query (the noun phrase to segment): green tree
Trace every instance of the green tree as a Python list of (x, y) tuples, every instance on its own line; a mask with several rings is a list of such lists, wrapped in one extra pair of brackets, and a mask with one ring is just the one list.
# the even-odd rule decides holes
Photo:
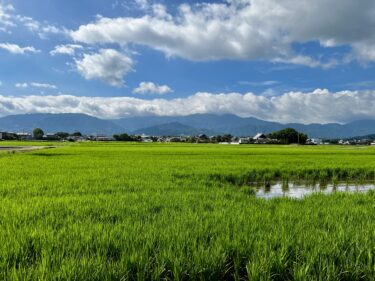
[(40, 128), (35, 128), (33, 131), (33, 135), (34, 139), (39, 140), (43, 139), (44, 133), (42, 129)]
[(269, 134), (268, 137), (272, 139), (276, 139), (280, 141), (281, 143), (286, 144), (292, 144), (294, 143), (305, 144), (308, 138), (309, 137), (305, 134), (301, 133), (292, 128), (288, 128), (275, 132)]
[(64, 139), (68, 137), (69, 137), (69, 133), (65, 132), (57, 132), (55, 135), (60, 139)]
[(233, 136), (230, 134), (226, 134), (222, 136), (222, 142), (231, 142)]
[(71, 134), (71, 136), (80, 137), (82, 136), (82, 133), (80, 132), (73, 132), (75, 133)]
[(125, 133), (121, 134), (119, 134), (113, 135), (113, 138), (117, 141), (133, 141), (133, 138), (127, 134)]

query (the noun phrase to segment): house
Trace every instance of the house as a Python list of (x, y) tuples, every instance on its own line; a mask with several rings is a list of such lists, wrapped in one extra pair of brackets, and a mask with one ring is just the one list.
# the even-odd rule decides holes
[[(72, 142), (82, 142), (86, 141), (90, 139), (88, 136), (70, 136), (65, 139)], [(97, 138), (92, 138), (95, 139)]]
[(17, 140), (17, 134), (15, 133), (10, 132), (6, 132), (2, 131), (4, 132), (0, 132), (0, 140)]
[(255, 144), (265, 144), (269, 141), (268, 137), (264, 134), (263, 133), (259, 133), (255, 135), (252, 139), (253, 139)]
[(43, 137), (43, 139), (50, 140), (57, 140), (60, 138), (54, 133), (46, 133)]
[(321, 145), (323, 144), (323, 140), (319, 139), (308, 139), (306, 143), (308, 144), (317, 145)]
[(166, 142), (183, 142), (186, 140), (180, 137), (169, 137), (171, 138), (167, 138)]
[(256, 134), (253, 138), (255, 140), (266, 140), (267, 138), (267, 136), (266, 135), (262, 133), (260, 133)]
[(21, 133), (17, 133), (17, 136), (19, 140), (32, 140), (33, 138), (32, 134), (24, 132), (19, 132)]
[(95, 139), (97, 141), (112, 141), (115, 140), (111, 137), (104, 135), (97, 135)]
[(248, 138), (240, 137), (238, 141), (239, 144), (249, 144), (250, 143), (250, 139)]
[(141, 136), (141, 142), (146, 143), (152, 143), (153, 141), (151, 137), (143, 134)]

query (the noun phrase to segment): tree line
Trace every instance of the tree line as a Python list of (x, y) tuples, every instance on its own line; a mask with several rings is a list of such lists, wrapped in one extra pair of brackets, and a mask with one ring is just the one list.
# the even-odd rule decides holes
[[(307, 142), (308, 136), (292, 128), (288, 128), (273, 132), (266, 135), (267, 139), (266, 143), (273, 144), (304, 144)], [(42, 140), (46, 139), (51, 140), (69, 140), (70, 138), (74, 140), (75, 137), (81, 137), (83, 133), (79, 132), (70, 133), (64, 132), (58, 132), (52, 135), (46, 136), (44, 132), (41, 128), (34, 128), (32, 135), (35, 140)], [(209, 137), (203, 134), (198, 136), (189, 136), (184, 138), (184, 142), (197, 143), (195, 142), (210, 143), (231, 142), (236, 138), (230, 134), (218, 135)], [(115, 141), (134, 142), (138, 142), (142, 141), (142, 137), (138, 135), (130, 135), (126, 133), (112, 135)], [(18, 139), (16, 134), (8, 135), (9, 139), (14, 139), (14, 140)], [(156, 142), (159, 138), (151, 135), (150, 139)], [(252, 143), (255, 141), (249, 137), (250, 143)]]
[[(71, 134), (66, 132), (57, 132), (50, 136), (48, 136), (48, 139), (53, 140), (62, 140), (66, 139), (70, 137), (81, 137), (83, 133), (79, 132), (75, 132)], [(40, 128), (35, 128), (33, 131), (33, 138), (36, 140), (42, 140), (45, 138), (45, 134), (43, 130)]]

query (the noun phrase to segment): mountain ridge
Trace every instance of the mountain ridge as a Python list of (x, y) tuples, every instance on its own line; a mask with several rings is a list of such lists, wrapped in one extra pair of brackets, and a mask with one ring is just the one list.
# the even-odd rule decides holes
[(312, 138), (347, 138), (375, 134), (375, 120), (368, 119), (358, 120), (345, 124), (332, 123), (320, 124), (281, 123), (263, 120), (252, 117), (243, 118), (232, 114), (217, 115), (213, 114), (197, 114), (185, 116), (156, 116), (130, 117), (111, 120), (102, 119), (84, 114), (78, 113), (64, 113), (60, 114), (46, 113), (38, 113), (36, 114), (29, 114), (11, 115), (0, 118), (0, 131), (31, 132), (34, 128), (38, 127), (42, 128), (45, 132), (54, 132), (63, 131), (70, 132), (79, 131), (85, 134), (105, 134), (109, 135), (117, 133), (142, 134), (141, 133), (159, 136), (164, 135), (193, 135), (202, 133), (211, 135), (218, 134), (230, 134), (238, 136), (252, 136), (259, 132), (268, 133), (289, 127), (293, 128), (307, 134)]
[(30, 132), (35, 128), (42, 128), (45, 133), (50, 132), (56, 132), (63, 131), (72, 133), (76, 131), (79, 131), (85, 134), (111, 134), (115, 132), (121, 132), (122, 128), (111, 121), (101, 119), (81, 113), (64, 113), (60, 114), (46, 113), (36, 113), (38, 114), (33, 114), (11, 115), (0, 118), (0, 130), (21, 132), (22, 131)]

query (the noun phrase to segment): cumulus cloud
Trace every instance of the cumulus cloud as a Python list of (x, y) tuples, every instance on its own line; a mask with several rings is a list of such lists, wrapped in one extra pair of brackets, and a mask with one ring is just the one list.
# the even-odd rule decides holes
[(98, 79), (112, 86), (117, 87), (124, 87), (124, 82), (123, 77), (132, 70), (133, 62), (131, 58), (124, 54), (112, 49), (101, 49), (98, 53), (92, 54), (84, 54), (82, 59), (75, 59), (76, 69), (85, 79), (89, 80), (94, 79)]
[(138, 94), (157, 94), (162, 95), (167, 94), (173, 92), (173, 91), (169, 86), (165, 85), (158, 85), (152, 82), (141, 82), (138, 87), (133, 90), (133, 93)]
[[(236, 93), (216, 94), (200, 92), (185, 98), (178, 98), (169, 100), (160, 98), (151, 100), (147, 100), (131, 97), (80, 97), (68, 95), (50, 96), (34, 96), (14, 97), (0, 96), (0, 116), (12, 114), (41, 112), (45, 113), (49, 112), (56, 113), (84, 113), (103, 118), (117, 118), (127, 116), (158, 115), (165, 115), (172, 116), (205, 113), (221, 114), (229, 113), (244, 117), (254, 116), (261, 119), (282, 122), (291, 122), (312, 123), (343, 122), (363, 118), (375, 118), (375, 91), (345, 91), (332, 93), (327, 90), (317, 90), (307, 93), (299, 92), (291, 92), (276, 96), (267, 97), (248, 93), (244, 94)], [(331, 110), (333, 105), (335, 110)]]
[(6, 50), (11, 53), (14, 54), (19, 54), (23, 55), (29, 53), (38, 53), (41, 51), (32, 46), (20, 47), (20, 46), (16, 44), (4, 43), (0, 43), (0, 48)]
[(73, 56), (77, 50), (84, 48), (80, 45), (76, 44), (67, 44), (65, 45), (59, 45), (54, 48), (50, 53), (52, 56), (60, 54), (63, 54)]
[(375, 35), (373, 31), (375, 27), (375, 1), (371, 0), (354, 1), (350, 0), (318, 0), (314, 1), (306, 0), (297, 1), (291, 0), (228, 0), (218, 3), (183, 4), (179, 6), (177, 13), (171, 15), (165, 6), (159, 4), (150, 8), (148, 1), (138, 0), (140, 6), (147, 10), (146, 15), (139, 17), (99, 18), (94, 22), (81, 26), (70, 34), (75, 41), (91, 44), (116, 43), (122, 46), (132, 43), (148, 46), (164, 53), (168, 56), (176, 56), (195, 61), (201, 61), (227, 59), (252, 60), (262, 59), (276, 62), (296, 64), (327, 68), (334, 66), (339, 62), (333, 59), (323, 61), (319, 58), (313, 58), (297, 52), (293, 47), (293, 43), (302, 43), (317, 41), (325, 49), (349, 44), (353, 49), (352, 56), (356, 59), (375, 61)]

